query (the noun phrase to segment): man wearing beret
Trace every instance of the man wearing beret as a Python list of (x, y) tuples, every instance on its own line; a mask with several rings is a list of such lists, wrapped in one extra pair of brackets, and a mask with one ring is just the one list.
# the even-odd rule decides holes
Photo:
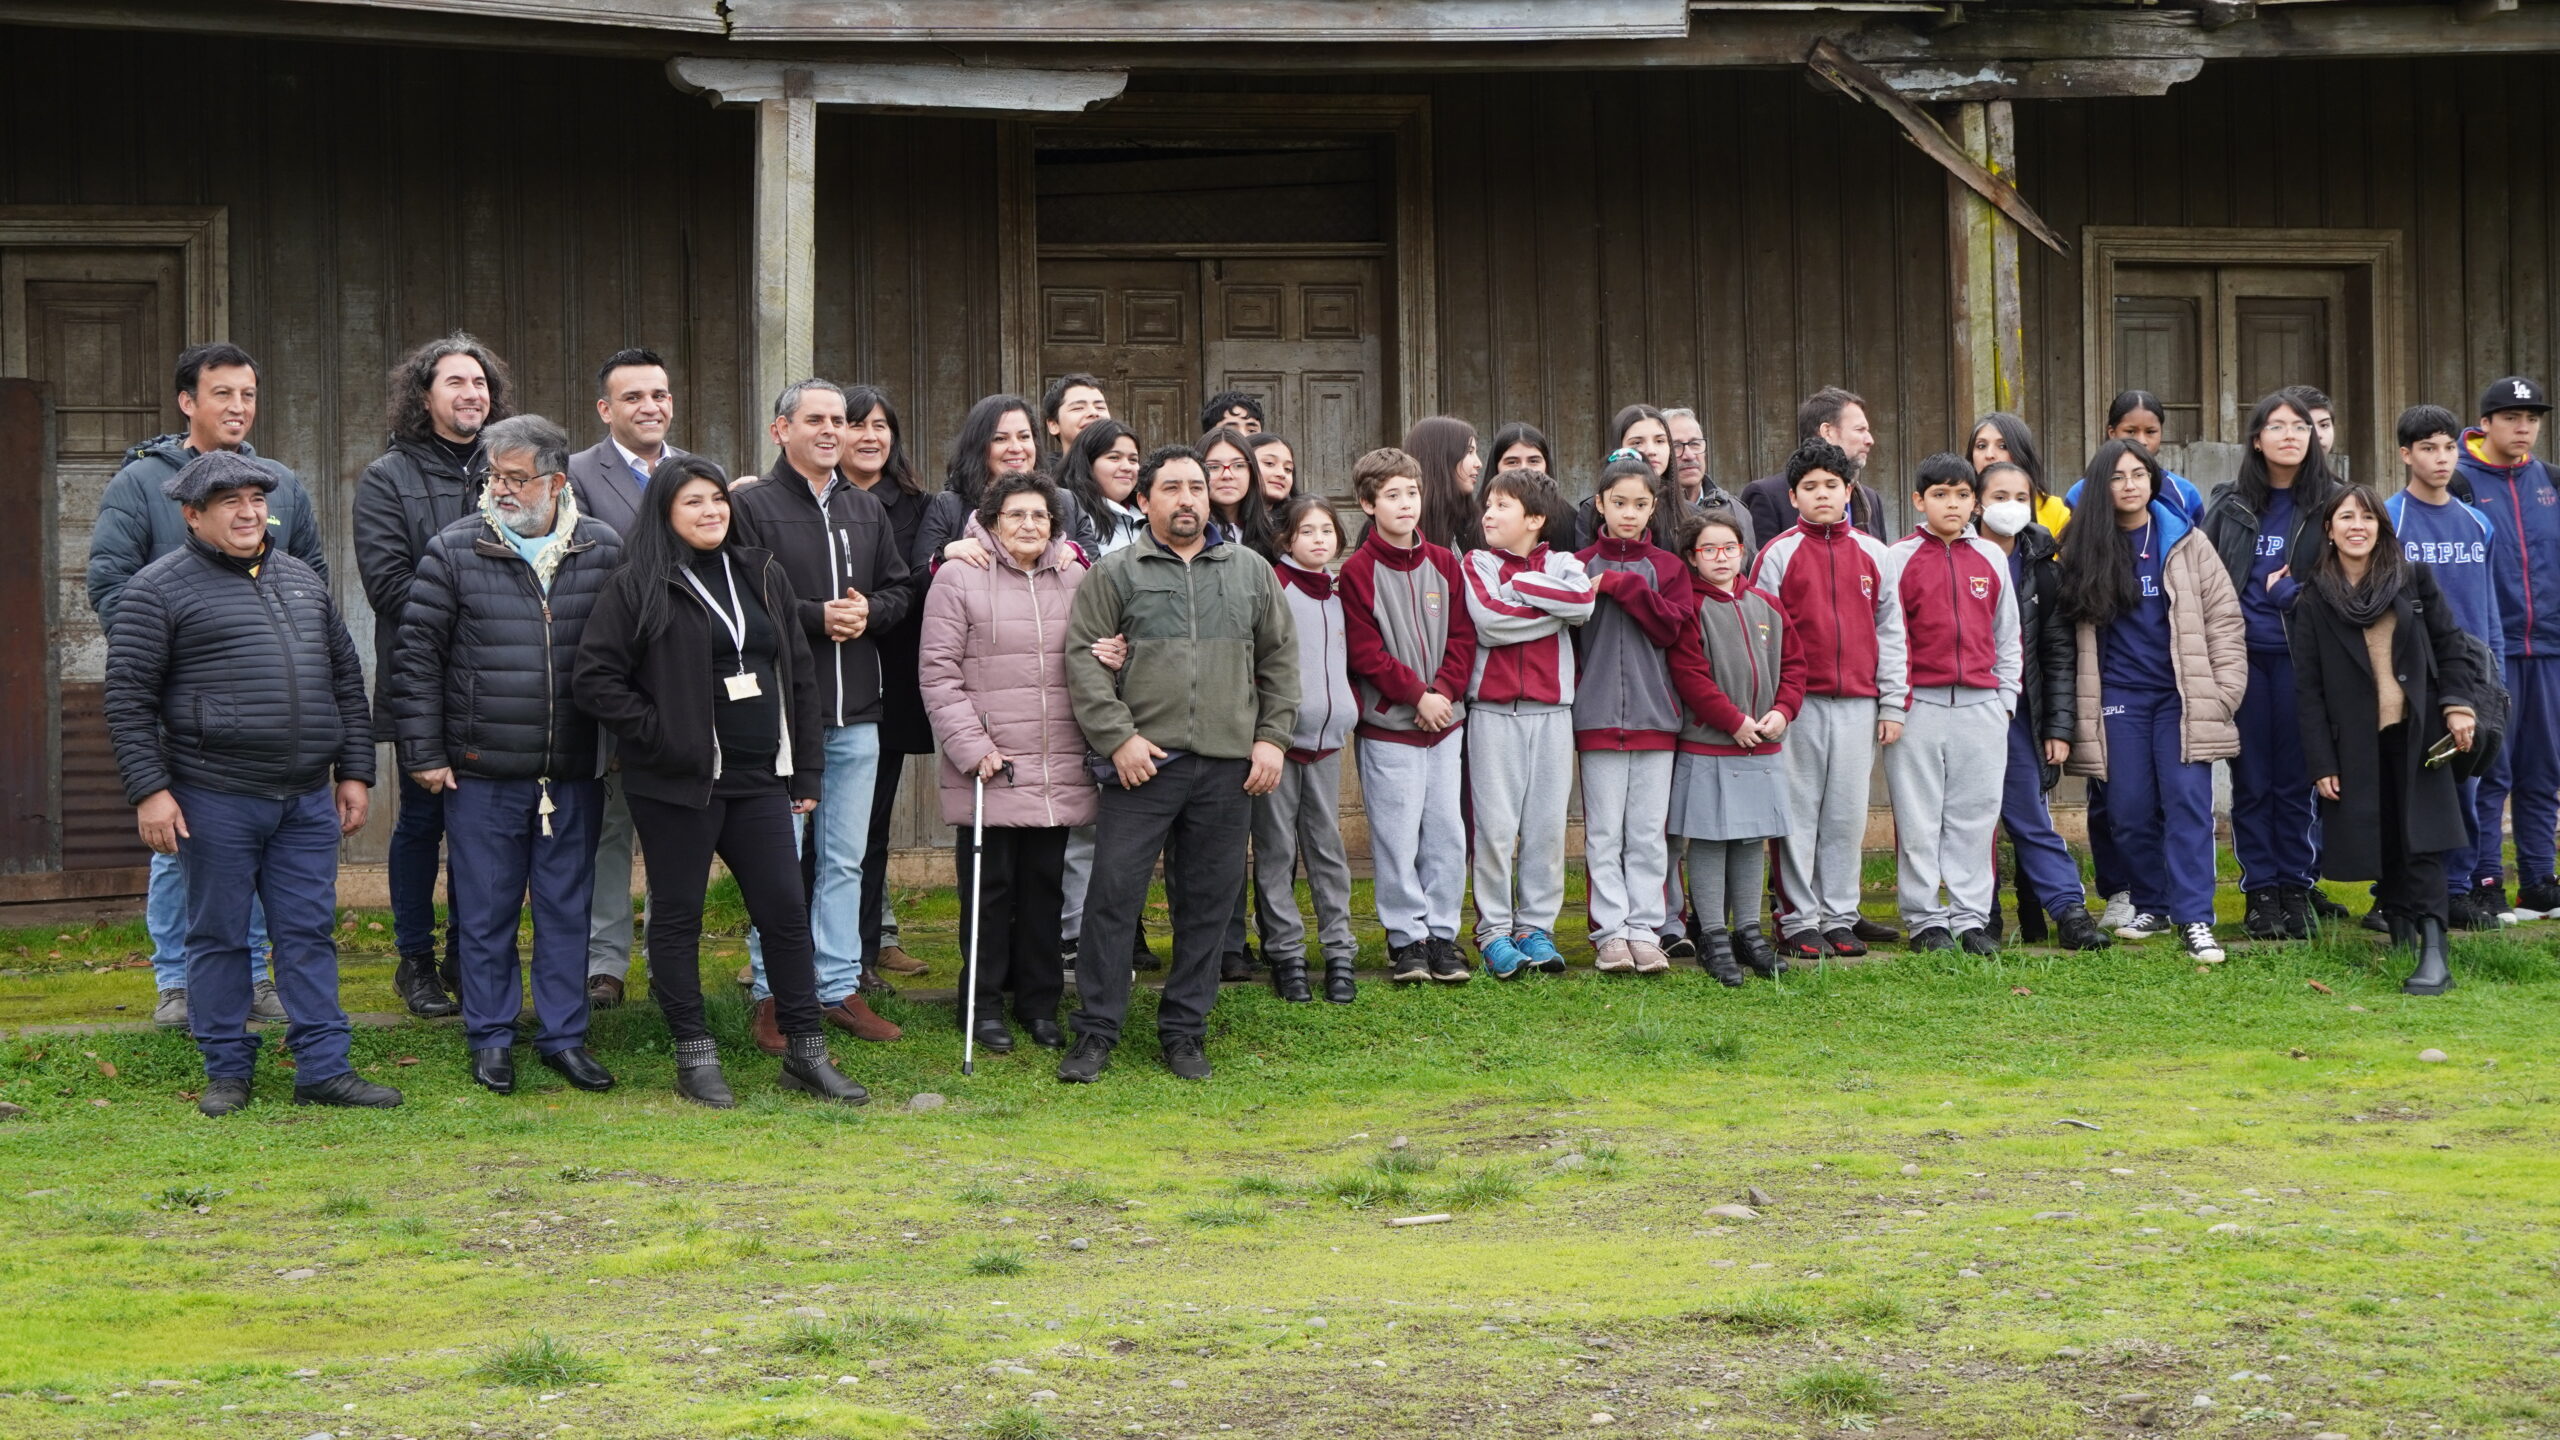
[(259, 1037), (247, 1031), (252, 983), (245, 937), (253, 894), (265, 908), (275, 980), (286, 1004), (296, 1103), (388, 1108), (402, 1102), (399, 1090), (362, 1080), (349, 1066), (349, 1022), (339, 1004), (334, 919), (338, 841), (363, 824), (376, 765), (360, 660), (326, 584), (311, 566), (272, 543), (267, 517), (273, 473), (236, 452), (218, 450), (190, 460), (164, 485), (190, 532), (184, 545), (142, 568), (124, 588), (111, 631), (105, 709), (122, 779), (146, 845), (179, 859), (186, 896), (190, 1027), (207, 1069), (199, 1110), (212, 1117), (247, 1105)]

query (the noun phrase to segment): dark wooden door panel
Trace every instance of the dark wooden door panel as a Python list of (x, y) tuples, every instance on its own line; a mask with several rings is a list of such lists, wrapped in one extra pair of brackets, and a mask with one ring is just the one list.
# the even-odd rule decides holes
[(1203, 384), (1212, 392), (1234, 389), (1255, 395), (1265, 405), (1266, 427), (1294, 443), (1300, 486), (1326, 495), (1347, 495), (1356, 457), (1385, 440), (1380, 430), (1383, 388), (1383, 263), (1375, 257), (1229, 258), (1202, 262)]
[(1196, 439), (1199, 369), (1197, 263), (1183, 260), (1078, 260), (1042, 262), (1040, 280), (1043, 385), (1067, 373), (1085, 372), (1101, 378), (1113, 415), (1137, 429), (1143, 449)]
[(49, 400), (42, 385), (27, 379), (0, 379), (0, 508), (23, 520), (0, 531), (0, 614), (13, 618), (0, 629), (0, 694), (10, 698), (0, 709), (0, 874), (57, 868), (57, 802), (50, 708), (44, 703), (51, 686), (50, 637), (45, 623), (51, 570), (44, 548), (51, 543), (49, 493), (54, 483), (50, 446)]

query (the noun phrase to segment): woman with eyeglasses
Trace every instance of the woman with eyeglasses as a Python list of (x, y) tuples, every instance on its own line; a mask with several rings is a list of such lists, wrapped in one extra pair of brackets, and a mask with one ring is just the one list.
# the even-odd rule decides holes
[[(954, 851), (964, 934), (977, 936), (975, 1043), (1001, 1055), (1016, 1043), (1004, 1015), (1005, 993), (1035, 1045), (1055, 1049), (1065, 1044), (1057, 1012), (1065, 988), (1060, 931), (1068, 828), (1095, 823), (1099, 804), (1066, 683), (1067, 615), (1087, 567), (1055, 530), (1061, 508), (1057, 489), (1039, 474), (1012, 473), (993, 481), (964, 532), (997, 557), (990, 567), (948, 566), (938, 575), (924, 607), (919, 681), (941, 750), (939, 789), (943, 819), (956, 828)], [(975, 796), (982, 781), (985, 801), (981, 868), (973, 888), (971, 842)], [(968, 908), (973, 889), (978, 899), (974, 923)]]
[(2260, 400), (2249, 418), (2245, 450), (2235, 483), (2216, 493), (2201, 530), (2224, 564), (2246, 619), (2249, 688), (2239, 710), (2240, 751), (2231, 764), (2233, 843), (2246, 899), (2243, 932), (2253, 939), (2307, 938), (2312, 934), (2320, 836), (2296, 709), (2296, 687), (2287, 625), (2300, 591), (2292, 560), (2320, 534), (2313, 518), (2338, 492), (2310, 412), (2299, 398), (2281, 390)]
[(2444, 855), (2470, 843), (2457, 759), (2473, 749), (2476, 726), (2474, 703), (2485, 678), (2429, 566), (2410, 563), (2380, 499), (2368, 486), (2343, 489), (2310, 516), (2314, 535), (2290, 632), (2303, 748), (2323, 821), (2322, 871), (2332, 880), (2378, 880), (2378, 901), (2396, 949), (2415, 951), (2416, 967), (2401, 988), (2411, 995), (2436, 996), (2451, 988)]

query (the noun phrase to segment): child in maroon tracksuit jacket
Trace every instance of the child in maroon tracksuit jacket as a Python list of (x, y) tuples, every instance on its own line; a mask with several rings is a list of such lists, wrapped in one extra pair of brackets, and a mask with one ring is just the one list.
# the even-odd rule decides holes
[(1694, 604), (1688, 573), (1677, 557), (1652, 541), (1656, 518), (1678, 513), (1677, 503), (1663, 504), (1661, 480), (1644, 459), (1615, 460), (1603, 471), (1595, 497), (1599, 537), (1577, 556), (1599, 593), (1593, 613), (1576, 634), (1579, 675), (1572, 718), (1580, 758), (1589, 915), (1598, 969), (1604, 972), (1664, 973), (1671, 958), (1658, 938), (1666, 929), (1667, 816), (1675, 746), (1682, 719), (1665, 651), (1683, 638)]

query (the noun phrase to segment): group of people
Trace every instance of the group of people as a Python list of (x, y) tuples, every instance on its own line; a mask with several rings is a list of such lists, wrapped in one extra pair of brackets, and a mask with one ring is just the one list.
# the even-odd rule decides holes
[[(331, 596), (308, 493), (249, 445), (257, 366), (232, 345), (196, 346), (176, 370), (188, 432), (139, 445), (106, 495), (88, 580), (109, 640), (108, 719), (153, 868), (162, 1021), (190, 1026), (207, 1061), (206, 1114), (248, 1104), (255, 1018), (286, 1019), (298, 1103), (397, 1105), (399, 1093), (351, 1073), (331, 935), (336, 838), (364, 822), (378, 738), (394, 744), (402, 794), (390, 865), (402, 1001), (420, 1015), (461, 1013), (473, 1080), (506, 1094), (528, 972), (539, 1061), (584, 1090), (616, 1083), (585, 1042), (590, 1010), (620, 1003), (632, 947), (631, 855), (646, 852), (648, 970), (687, 1099), (733, 1105), (703, 1005), (698, 944), (712, 858), (736, 876), (750, 919), (751, 1032), (793, 1090), (860, 1104), (825, 1037), (900, 1038), (865, 1000), (905, 958), (881, 884), (902, 757), (934, 751), (973, 955), (977, 1045), (1061, 1049), (1060, 1080), (1095, 1081), (1120, 1041), (1161, 859), (1173, 931), (1156, 1028), (1171, 1073), (1207, 1078), (1207, 1018), (1221, 983), (1264, 977), (1286, 1001), (1356, 999), (1350, 870), (1339, 819), (1344, 749), (1356, 761), (1391, 982), (1418, 986), (1559, 970), (1569, 800), (1579, 777), (1591, 940), (1601, 972), (1655, 975), (1690, 959), (1727, 986), (1884, 941), (1989, 954), (2001, 944), (1997, 835), (2011, 843), (2021, 935), (2084, 950), (2171, 934), (2200, 962), (2218, 962), (2211, 764), (2229, 760), (2249, 936), (2305, 936), (2326, 917), (2318, 879), (2377, 881), (2372, 923), (2414, 954), (2413, 994), (2448, 988), (2447, 928), (2560, 912), (2560, 668), (2537, 589), (2560, 595), (2560, 492), (2533, 452), (2548, 400), (2528, 378), (2493, 384), (2473, 426), (2423, 405), (2397, 424), (2407, 485), (2388, 499), (2331, 473), (2332, 406), (2299, 387), (2256, 404), (2238, 477), (2208, 498), (2157, 459), (2169, 408), (2127, 391), (2081, 477), (2057, 495), (2024, 421), (1995, 413), (1912, 475), (1913, 530), (1886, 535), (1865, 402), (1835, 387), (1807, 397), (1784, 469), (1730, 493), (1708, 476), (1697, 415), (1635, 404), (1615, 417), (1592, 493), (1575, 503), (1546, 435), (1432, 416), (1339, 476), (1307, 477), (1250, 394), (1213, 396), (1196, 442), (1145, 446), (1087, 374), (971, 407), (928, 494), (886, 393), (811, 378), (776, 398), (768, 468), (740, 478), (669, 443), (674, 390), (658, 355), (626, 349), (598, 369), (599, 444), (511, 408), (504, 365), (463, 334), (426, 344), (392, 373), (391, 446), (357, 487), (355, 551), (377, 627), (373, 693)], [(1894, 807), (1900, 929), (1860, 914), (1860, 859), (1879, 754)], [(2097, 912), (2045, 802), (2063, 772), (2087, 777)], [(2512, 792), (2523, 892), (2506, 903), (2499, 840)], [(450, 910), (443, 954), (433, 931), (440, 855)]]

